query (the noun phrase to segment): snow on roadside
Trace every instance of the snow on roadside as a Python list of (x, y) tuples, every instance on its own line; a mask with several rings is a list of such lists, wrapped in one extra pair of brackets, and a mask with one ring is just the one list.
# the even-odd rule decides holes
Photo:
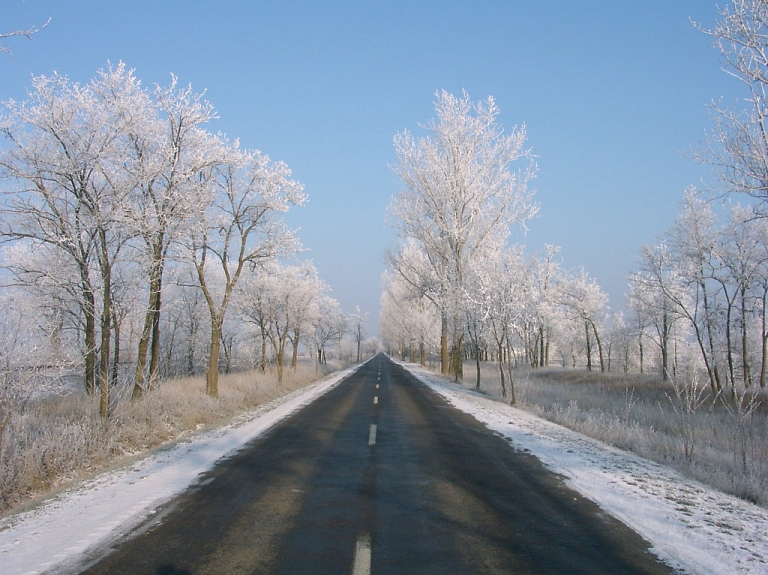
[(245, 443), (266, 432), (278, 423), (334, 387), (358, 368), (350, 368), (266, 404), (246, 414), (231, 425), (197, 434), (125, 467), (106, 473), (59, 494), (31, 510), (0, 519), (0, 569), (4, 575), (36, 574), (73, 562), (89, 550), (117, 539), (154, 513), (158, 507), (194, 483), (200, 474), (211, 468), (217, 460), (232, 454)]
[(667, 467), (654, 463), (497, 401), (435, 376), (426, 370), (410, 364), (401, 364), (456, 408), (471, 415), (519, 449), (529, 451), (555, 472), (565, 477), (570, 486), (628, 525), (651, 543), (653, 552), (668, 564), (684, 573), (704, 575), (768, 574), (768, 510), (744, 501), (684, 477)]

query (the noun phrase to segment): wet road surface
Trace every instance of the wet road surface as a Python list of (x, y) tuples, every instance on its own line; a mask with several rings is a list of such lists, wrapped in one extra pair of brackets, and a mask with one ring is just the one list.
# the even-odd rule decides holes
[(517, 451), (474, 419), (454, 409), (387, 357), (379, 354), (334, 389), (212, 469), (197, 484), (160, 511), (129, 538), (106, 549), (104, 557), (92, 558), (77, 571), (90, 574), (170, 575), (283, 574), (351, 575), (465, 574), (665, 574), (674, 572), (648, 552), (648, 544), (632, 531), (566, 486), (529, 454)]

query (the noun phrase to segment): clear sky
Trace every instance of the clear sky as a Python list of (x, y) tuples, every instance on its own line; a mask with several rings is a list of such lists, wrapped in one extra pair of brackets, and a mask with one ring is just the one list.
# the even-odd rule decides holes
[(717, 17), (715, 0), (470, 0), (304, 1), (208, 0), (1, 0), (0, 32), (36, 26), (51, 18), (50, 24), (30, 41), (19, 37), (3, 42), (13, 55), (0, 55), (0, 99), (23, 99), (32, 76), (56, 71), (85, 83), (110, 62), (124, 61), (147, 86), (168, 83), (170, 72), (206, 95), (221, 117), (210, 127), (289, 164), (296, 179), (305, 184), (310, 203), (288, 215), (320, 273), (348, 314), (357, 305), (371, 314), (370, 335), (377, 329), (384, 252), (395, 244), (395, 232), (387, 223), (387, 206), (400, 185), (389, 167), (394, 161), (393, 135), (404, 129), (416, 131), (432, 117), (436, 90), (467, 91), (475, 101), (493, 94), (501, 110), (499, 122), (507, 128), (526, 123), (529, 145), (538, 157), (539, 174), (533, 183), (541, 210), (526, 236), (515, 234), (531, 253), (542, 252), (545, 244), (561, 245), (562, 264), (568, 269), (585, 268), (610, 295), (613, 310), (623, 307), (627, 276), (636, 269), (640, 247), (652, 243), (672, 224), (686, 185), (715, 184), (710, 170), (689, 158), (711, 124), (707, 103), (722, 98), (729, 104), (744, 96), (739, 83), (720, 70), (720, 58), (710, 39), (691, 26), (690, 18), (712, 27)]

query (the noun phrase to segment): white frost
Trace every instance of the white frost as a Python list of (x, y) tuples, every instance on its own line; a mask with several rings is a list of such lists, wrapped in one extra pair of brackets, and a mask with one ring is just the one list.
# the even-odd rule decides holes
[[(475, 417), (519, 449), (528, 450), (554, 471), (566, 477), (568, 484), (634, 529), (650, 542), (655, 553), (663, 560), (688, 574), (727, 575), (768, 573), (768, 511), (685, 478), (671, 470), (462, 388), (409, 365), (416, 376), (457, 408)], [(33, 509), (0, 520), (0, 563), (3, 575), (32, 574), (73, 563), (87, 551), (119, 538), (156, 511), (158, 507), (192, 484), (219, 459), (235, 452), (238, 448), (338, 384), (352, 370), (348, 370), (264, 406), (230, 426), (200, 434), (124, 468), (106, 473), (65, 492)]]
[(50, 569), (75, 562), (88, 550), (117, 539), (155, 512), (158, 507), (194, 483), (200, 474), (211, 468), (217, 460), (232, 454), (245, 443), (262, 434), (336, 385), (352, 372), (354, 368), (335, 374), (301, 390), (291, 393), (250, 412), (229, 426), (201, 433), (128, 466), (101, 475), (64, 492), (33, 509), (0, 520), (0, 570), (3, 575), (38, 574)]
[(417, 377), (459, 410), (471, 415), (504, 438), (515, 448), (529, 451), (555, 472), (564, 476), (570, 486), (633, 529), (651, 543), (653, 552), (662, 560), (685, 573), (707, 575), (768, 574), (768, 510), (749, 503), (687, 478), (672, 470), (580, 434), (436, 377), (427, 371), (412, 365), (404, 365)]

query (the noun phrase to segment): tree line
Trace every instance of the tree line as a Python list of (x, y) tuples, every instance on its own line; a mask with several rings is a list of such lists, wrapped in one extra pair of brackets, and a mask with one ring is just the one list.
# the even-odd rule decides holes
[[(305, 202), (304, 186), (291, 178), (290, 168), (259, 151), (243, 149), (239, 142), (207, 128), (217, 116), (211, 103), (172, 76), (169, 85), (146, 89), (132, 71), (122, 63), (99, 72), (91, 82), (82, 85), (58, 74), (34, 78), (26, 100), (3, 102), (0, 129), (6, 143), (0, 151), (0, 175), (3, 179), (0, 220), (7, 293), (18, 292), (30, 312), (28, 330), (38, 330), (35, 362), (67, 360), (81, 367), (84, 390), (100, 397), (100, 413), (109, 416), (111, 390), (121, 378), (132, 381), (132, 397), (139, 398), (175, 363), (177, 372), (205, 369), (207, 394), (217, 396), (219, 370), (231, 364), (234, 341), (247, 325), (252, 329), (251, 363), (265, 369), (269, 357), (277, 363), (280, 378), (287, 341), (293, 346), (291, 363), (295, 366), (299, 344), (316, 349), (321, 362), (328, 344), (347, 332), (347, 319), (310, 262), (296, 265), (284, 263), (300, 250), (299, 240), (282, 219), (286, 211)], [(132, 347), (130, 360), (125, 359), (127, 337)]]
[(389, 254), (382, 296), (382, 338), (389, 350), (424, 362), (426, 354), (439, 355), (441, 371), (459, 380), (466, 358), (477, 361), (478, 385), (481, 358), (498, 362), (503, 395), (514, 402), (512, 365), (544, 366), (553, 361), (575, 367), (645, 371), (655, 369), (664, 380), (690, 368), (703, 370), (714, 394), (758, 384), (763, 389), (768, 377), (768, 232), (765, 209), (768, 198), (768, 40), (768, 6), (761, 0), (735, 0), (719, 11), (721, 19), (712, 29), (698, 28), (713, 38), (724, 59), (726, 71), (748, 86), (749, 95), (737, 110), (712, 104), (713, 126), (697, 159), (716, 167), (720, 183), (717, 193), (748, 195), (746, 205), (730, 206), (721, 225), (713, 201), (694, 189), (686, 190), (678, 219), (657, 245), (642, 248), (639, 270), (629, 277), (626, 311), (611, 314), (607, 296), (585, 270), (566, 272), (557, 258), (558, 247), (548, 245), (542, 255), (528, 256), (524, 247), (507, 242), (514, 225), (522, 226), (537, 212), (528, 184), (537, 170), (530, 151), (525, 148), (525, 125), (505, 132), (497, 121), (499, 111), (493, 98), (477, 102), (442, 91), (436, 94), (436, 118), (425, 125), (426, 135), (418, 138), (406, 131), (395, 136), (396, 163), (394, 169), (403, 187), (390, 206), (400, 238), (399, 246)]

